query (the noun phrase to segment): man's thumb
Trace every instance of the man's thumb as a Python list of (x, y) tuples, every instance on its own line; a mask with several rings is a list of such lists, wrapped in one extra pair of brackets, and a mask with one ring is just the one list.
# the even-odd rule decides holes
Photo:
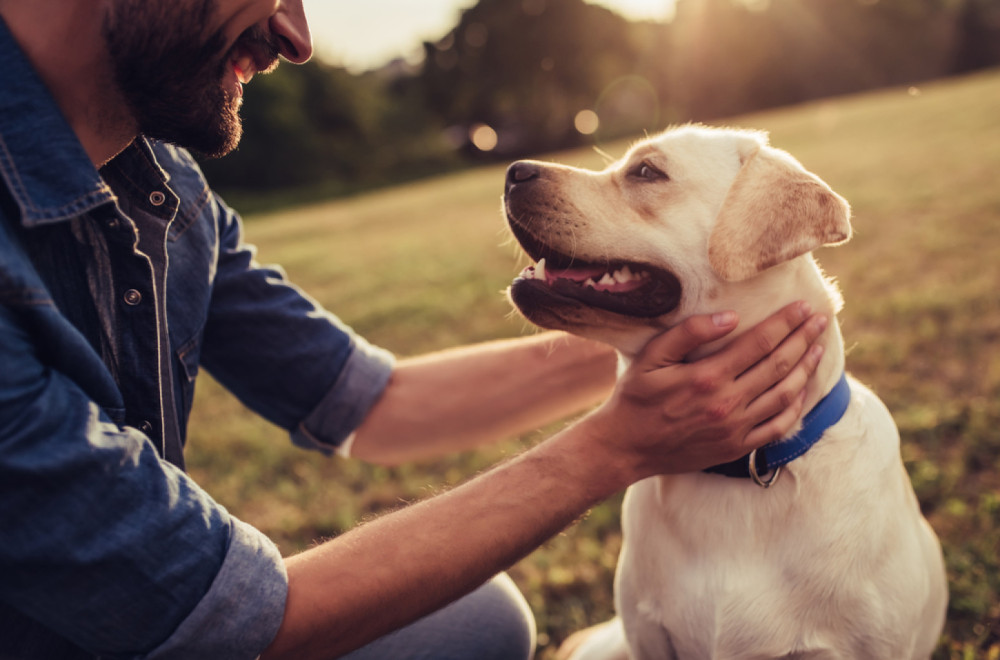
[(701, 346), (716, 340), (730, 333), (738, 326), (739, 318), (735, 312), (728, 311), (719, 313), (691, 316), (683, 322), (651, 340), (642, 351), (642, 359), (654, 368), (659, 368), (670, 364), (683, 362), (688, 355)]

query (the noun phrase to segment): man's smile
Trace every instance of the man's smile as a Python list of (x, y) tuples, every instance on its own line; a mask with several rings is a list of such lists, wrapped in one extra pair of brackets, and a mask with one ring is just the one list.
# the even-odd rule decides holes
[(242, 85), (248, 84), (257, 73), (266, 73), (272, 70), (277, 66), (280, 50), (274, 42), (274, 38), (259, 28), (253, 27), (244, 32), (230, 50), (227, 69), (231, 69), (236, 81), (234, 93), (238, 96), (242, 96)]
[(240, 49), (235, 54), (231, 61), (234, 72), (238, 81), (243, 84), (249, 83), (256, 72), (256, 68), (253, 59), (250, 55), (240, 51)]

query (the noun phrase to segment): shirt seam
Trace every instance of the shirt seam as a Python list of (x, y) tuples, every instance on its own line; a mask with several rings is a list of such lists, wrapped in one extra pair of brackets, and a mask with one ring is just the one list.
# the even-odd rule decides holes
[(2, 134), (0, 134), (0, 159), (3, 163), (3, 168), (4, 178), (8, 186), (22, 210), (26, 209), (34, 211), (39, 211), (35, 207), (16, 165), (15, 160)]

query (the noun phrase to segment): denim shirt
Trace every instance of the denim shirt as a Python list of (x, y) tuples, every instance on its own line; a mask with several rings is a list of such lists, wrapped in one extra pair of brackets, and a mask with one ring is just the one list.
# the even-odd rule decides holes
[(392, 368), (392, 356), (369, 345), (290, 283), (279, 269), (260, 267), (242, 237), (241, 221), (209, 188), (192, 157), (180, 148), (140, 138), (98, 172), (35, 72), (0, 19), (0, 658), (253, 659), (273, 638), (284, 612), (288, 581), (277, 548), (257, 530), (234, 518), (184, 474), (182, 452), (197, 373), (203, 366), (247, 406), (288, 431), (295, 443), (329, 453), (350, 435), (383, 391)]

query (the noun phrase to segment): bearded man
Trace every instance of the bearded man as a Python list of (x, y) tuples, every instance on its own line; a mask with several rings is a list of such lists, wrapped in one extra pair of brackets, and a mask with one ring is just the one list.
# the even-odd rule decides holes
[[(0, 658), (34, 660), (93, 658), (209, 659), (296, 658), (529, 658), (534, 651), (533, 622), (523, 600), (502, 571), (598, 502), (647, 475), (698, 469), (735, 458), (784, 434), (802, 408), (800, 393), (819, 356), (811, 346), (826, 322), (801, 305), (789, 307), (712, 358), (688, 364), (685, 355), (737, 327), (732, 313), (694, 319), (654, 340), (614, 390), (614, 357), (608, 348), (552, 332), (399, 361), (364, 340), (271, 269), (256, 265), (236, 213), (211, 191), (187, 149), (218, 157), (238, 145), (242, 86), (283, 59), (302, 64), (312, 53), (302, 0), (0, 0), (0, 635)], [(374, 521), (294, 557), (282, 558), (271, 540), (218, 505), (184, 473), (183, 448), (196, 376), (202, 367), (301, 446), (387, 465), (475, 447), (605, 403), (547, 441), (461, 487)]]

